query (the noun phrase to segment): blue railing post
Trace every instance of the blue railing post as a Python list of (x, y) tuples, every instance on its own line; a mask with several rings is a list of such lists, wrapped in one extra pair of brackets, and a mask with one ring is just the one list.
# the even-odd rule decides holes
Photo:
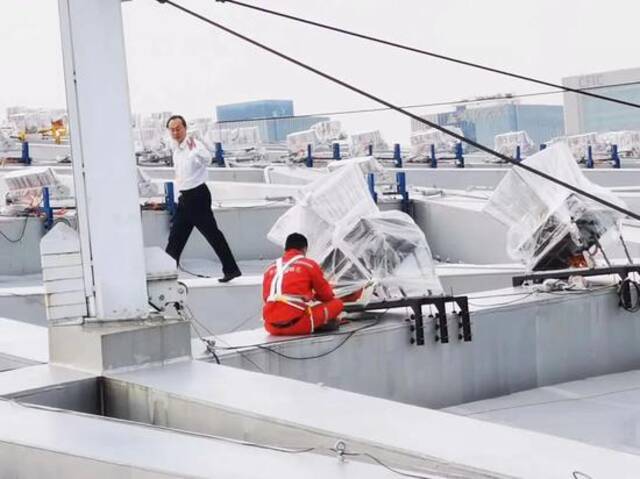
[(617, 144), (613, 144), (612, 147), (611, 157), (612, 163), (613, 168), (618, 168), (618, 170), (621, 166), (620, 158)]
[(341, 160), (340, 144), (338, 143), (333, 143), (333, 159), (336, 160)]
[(215, 155), (214, 157), (217, 165), (221, 167), (225, 167), (224, 152), (221, 142), (216, 142), (215, 145)]
[(44, 226), (47, 231), (53, 226), (53, 208), (51, 207), (50, 196), (50, 192), (48, 187), (42, 187), (43, 199), (43, 210), (45, 214), (45, 219)]
[(312, 168), (313, 166), (312, 146), (313, 145), (309, 144), (307, 146), (307, 154), (305, 163), (307, 167)]
[(431, 143), (430, 148), (430, 167), (433, 168), (437, 168), (438, 165), (436, 155), (435, 145)]
[(394, 146), (394, 152), (393, 156), (394, 164), (396, 168), (402, 168), (403, 164), (403, 161), (401, 153), (401, 147), (399, 143), (395, 143)]
[(373, 200), (376, 204), (378, 201), (378, 196), (375, 190), (375, 177), (373, 173), (369, 173), (367, 178), (368, 182), (368, 187)]
[(176, 211), (176, 206), (174, 192), (174, 182), (167, 182), (164, 184), (165, 194), (165, 201), (166, 209), (173, 218)]
[(588, 145), (587, 150), (587, 154), (586, 167), (590, 169), (594, 167), (594, 165), (593, 150), (592, 145)]
[(543, 143), (539, 145), (539, 150), (542, 151), (546, 149), (547, 148), (547, 144), (545, 143)]
[(459, 168), (463, 168), (465, 167), (463, 151), (463, 146), (461, 142), (457, 142), (455, 148), (455, 152), (456, 166)]
[(520, 145), (516, 145), (516, 152), (515, 159), (518, 163), (521, 162), (522, 159), (521, 154), (521, 147)]
[(368, 156), (373, 156), (373, 146), (371, 143), (368, 147)]
[(31, 164), (32, 160), (30, 156), (29, 146), (29, 142), (25, 140), (25, 141), (22, 142), (21, 158), (21, 162), (27, 165)]
[(406, 172), (396, 172), (397, 191), (399, 195), (400, 194), (402, 198), (401, 201), (401, 207), (403, 212), (409, 214), (409, 195), (406, 184)]

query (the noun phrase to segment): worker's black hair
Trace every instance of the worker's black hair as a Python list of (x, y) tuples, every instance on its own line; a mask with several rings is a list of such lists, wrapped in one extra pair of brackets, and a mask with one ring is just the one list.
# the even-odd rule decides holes
[(182, 125), (186, 128), (187, 128), (187, 124), (185, 119), (183, 116), (179, 115), (173, 115), (167, 120), (166, 124), (166, 128), (169, 128), (169, 123), (173, 120), (177, 119), (181, 121)]
[(308, 247), (308, 242), (305, 236), (299, 233), (291, 233), (286, 239), (285, 246), (285, 250), (294, 249), (302, 250)]

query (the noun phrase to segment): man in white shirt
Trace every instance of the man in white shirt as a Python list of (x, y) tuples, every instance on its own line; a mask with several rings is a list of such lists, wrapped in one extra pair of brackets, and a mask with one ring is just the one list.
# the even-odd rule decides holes
[(211, 208), (211, 194), (205, 182), (208, 178), (207, 167), (211, 161), (211, 154), (201, 142), (187, 135), (187, 125), (185, 119), (179, 115), (174, 115), (168, 120), (166, 125), (173, 141), (173, 162), (175, 169), (175, 184), (180, 193), (176, 212), (172, 220), (168, 243), (165, 251), (179, 263), (181, 254), (194, 227), (198, 229), (212, 247), (222, 264), (223, 276), (219, 281), (225, 283), (241, 275), (240, 271), (223, 233), (219, 230)]

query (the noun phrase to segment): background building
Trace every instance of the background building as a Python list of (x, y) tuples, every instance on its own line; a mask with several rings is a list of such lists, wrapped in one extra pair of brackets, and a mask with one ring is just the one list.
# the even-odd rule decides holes
[(260, 132), (261, 140), (268, 143), (276, 143), (285, 141), (288, 134), (308, 129), (313, 125), (321, 121), (326, 121), (330, 118), (313, 116), (298, 118), (287, 118), (294, 115), (294, 106), (292, 100), (261, 100), (216, 106), (217, 127), (225, 128), (258, 127)]
[[(543, 143), (553, 138), (564, 134), (563, 107), (559, 105), (522, 105), (510, 100), (500, 100), (495, 103), (474, 107), (460, 106), (453, 111), (427, 115), (423, 117), (442, 126), (454, 126), (460, 128), (466, 137), (493, 148), (494, 142), (494, 137), (499, 134), (523, 130), (527, 132), (534, 142), (538, 144)], [(426, 126), (412, 119), (412, 131), (415, 131), (426, 128)]]
[[(640, 130), (640, 109), (613, 103), (572, 93), (564, 93), (566, 134), (571, 135), (592, 132), (601, 132), (625, 130)], [(592, 92), (640, 104), (640, 68), (635, 68), (569, 77), (562, 80), (563, 85), (577, 89), (595, 88)], [(637, 84), (611, 87), (606, 86), (637, 81)]]

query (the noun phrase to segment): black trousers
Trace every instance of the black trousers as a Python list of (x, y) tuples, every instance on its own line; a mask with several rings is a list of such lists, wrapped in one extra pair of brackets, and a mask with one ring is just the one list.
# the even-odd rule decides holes
[(223, 274), (231, 274), (239, 271), (238, 266), (223, 234), (218, 227), (211, 208), (212, 201), (210, 192), (207, 185), (203, 184), (193, 189), (181, 191), (176, 212), (172, 220), (168, 243), (165, 251), (179, 263), (180, 257), (194, 226), (198, 229), (212, 247), (222, 264)]

